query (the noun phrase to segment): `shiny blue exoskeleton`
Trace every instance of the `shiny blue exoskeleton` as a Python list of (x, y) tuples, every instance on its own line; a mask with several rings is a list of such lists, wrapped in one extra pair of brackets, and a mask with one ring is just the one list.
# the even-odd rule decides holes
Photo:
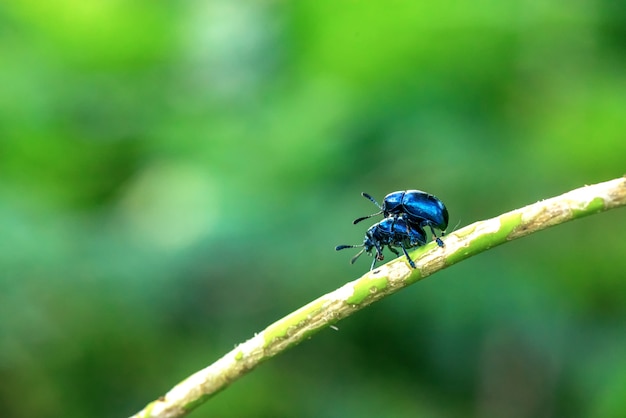
[(373, 197), (366, 193), (361, 194), (380, 208), (380, 212), (367, 216), (356, 219), (353, 223), (355, 224), (365, 219), (381, 214), (383, 214), (385, 218), (392, 217), (396, 219), (404, 219), (410, 223), (424, 228), (429, 227), (435, 240), (440, 247), (444, 246), (443, 242), (436, 234), (434, 228), (442, 230), (441, 237), (448, 225), (449, 216), (447, 209), (441, 200), (431, 194), (417, 190), (402, 191), (392, 192), (385, 197), (381, 206)]
[(377, 260), (384, 260), (383, 250), (386, 245), (395, 255), (399, 256), (400, 254), (394, 247), (398, 247), (402, 248), (403, 252), (412, 268), (415, 268), (415, 264), (408, 254), (406, 249), (425, 245), (426, 241), (426, 232), (418, 225), (407, 222), (404, 218), (391, 218), (386, 218), (370, 227), (366, 233), (363, 244), (359, 245), (340, 245), (336, 247), (337, 251), (348, 248), (364, 247), (350, 261), (352, 265), (360, 255), (365, 251), (372, 256), (372, 249), (376, 251), (371, 267), (373, 269)]

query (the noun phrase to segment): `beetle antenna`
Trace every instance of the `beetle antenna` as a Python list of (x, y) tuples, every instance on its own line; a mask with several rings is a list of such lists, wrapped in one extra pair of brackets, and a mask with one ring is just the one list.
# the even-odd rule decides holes
[(363, 244), (359, 245), (339, 245), (335, 247), (335, 251), (344, 250), (347, 248), (358, 248), (363, 246)]
[[(340, 245), (336, 246), (335, 250), (337, 251), (349, 248), (355, 248), (364, 247), (364, 243), (360, 245)], [(350, 264), (354, 264), (355, 262), (365, 250), (365, 248), (362, 248), (356, 255), (351, 258), (350, 263)]]
[[(461, 220), (459, 220), (451, 232), (453, 232), (457, 229), (461, 222)], [(442, 232), (445, 233), (445, 231)]]
[(382, 214), (384, 212), (380, 211), (382, 212), (377, 212), (377, 213), (362, 217), (358, 218), (353, 221), (353, 224), (356, 224), (366, 219)]
[(350, 263), (350, 264), (354, 264), (355, 262), (365, 250), (363, 247), (357, 254), (351, 258)]
[(353, 221), (353, 224), (356, 224), (364, 220), (383, 213), (383, 209), (381, 205), (370, 195), (368, 193), (362, 192), (361, 195), (369, 200), (377, 206), (380, 210), (381, 211), (370, 215), (358, 218)]
[(383, 209), (382, 206), (370, 195), (368, 193), (362, 192), (361, 195), (369, 200), (377, 206), (381, 211), (382, 213)]
[(363, 244), (359, 245), (339, 245), (335, 247), (336, 252), (337, 251), (342, 250), (348, 248), (354, 248), (363, 247)]

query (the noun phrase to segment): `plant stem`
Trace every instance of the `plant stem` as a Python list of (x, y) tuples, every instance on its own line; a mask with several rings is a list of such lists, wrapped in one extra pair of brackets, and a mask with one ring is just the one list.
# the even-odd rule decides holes
[(441, 248), (432, 242), (416, 249), (411, 253), (417, 268), (412, 270), (403, 256), (383, 265), (334, 291), (322, 296), (272, 324), (249, 340), (241, 344), (211, 365), (195, 373), (174, 387), (164, 396), (151, 403), (133, 417), (157, 417), (161, 418), (182, 417), (261, 363), (294, 346), (325, 328), (347, 317), (357, 311), (417, 281), (458, 262), (495, 246), (574, 219), (626, 205), (626, 176), (609, 181), (580, 188), (556, 197), (538, 202), (487, 220), (476, 222), (444, 237), (445, 246)]

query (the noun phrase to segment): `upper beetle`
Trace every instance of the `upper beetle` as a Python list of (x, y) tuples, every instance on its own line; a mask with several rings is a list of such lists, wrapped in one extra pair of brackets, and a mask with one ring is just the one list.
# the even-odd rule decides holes
[(435, 233), (434, 228), (441, 230), (443, 236), (448, 224), (449, 217), (447, 209), (441, 200), (434, 196), (426, 192), (418, 190), (408, 190), (389, 193), (384, 199), (381, 206), (373, 197), (366, 193), (362, 193), (363, 196), (371, 201), (380, 208), (380, 212), (356, 219), (353, 223), (355, 224), (365, 219), (381, 214), (386, 218), (391, 216), (396, 219), (403, 218), (409, 222), (418, 225), (423, 228), (429, 226), (437, 244), (443, 248), (443, 242)]
[(370, 227), (366, 233), (363, 244), (359, 245), (340, 245), (336, 247), (337, 251), (348, 248), (364, 247), (351, 260), (352, 264), (364, 252), (371, 254), (373, 249), (377, 250), (370, 269), (373, 269), (377, 260), (384, 260), (383, 249), (386, 246), (395, 254), (399, 257), (400, 253), (393, 247), (401, 247), (411, 267), (415, 269), (415, 265), (407, 252), (407, 248), (419, 247), (425, 245), (426, 241), (426, 232), (418, 225), (407, 222), (404, 218), (386, 218)]

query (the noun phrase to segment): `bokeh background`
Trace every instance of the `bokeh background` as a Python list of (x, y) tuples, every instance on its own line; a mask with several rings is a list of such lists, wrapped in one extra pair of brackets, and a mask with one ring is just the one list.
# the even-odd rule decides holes
[[(380, 199), (391, 191), (416, 188), (438, 195), (450, 209), (450, 230), (581, 186), (621, 176), (626, 170), (626, 11), (622, 3), (605, 0), (508, 2), (238, 1), (60, 1), (10, 0), (0, 5), (0, 402), (3, 417), (115, 417), (131, 415), (190, 374), (206, 366), (278, 318), (367, 271), (367, 256), (350, 266), (351, 251), (334, 252), (335, 244), (361, 242), (368, 223), (352, 225), (353, 219), (376, 211), (359, 193), (365, 190)], [(195, 411), (193, 417), (626, 417), (626, 212), (621, 209), (562, 225), (471, 258), (359, 313), (262, 366)]]

